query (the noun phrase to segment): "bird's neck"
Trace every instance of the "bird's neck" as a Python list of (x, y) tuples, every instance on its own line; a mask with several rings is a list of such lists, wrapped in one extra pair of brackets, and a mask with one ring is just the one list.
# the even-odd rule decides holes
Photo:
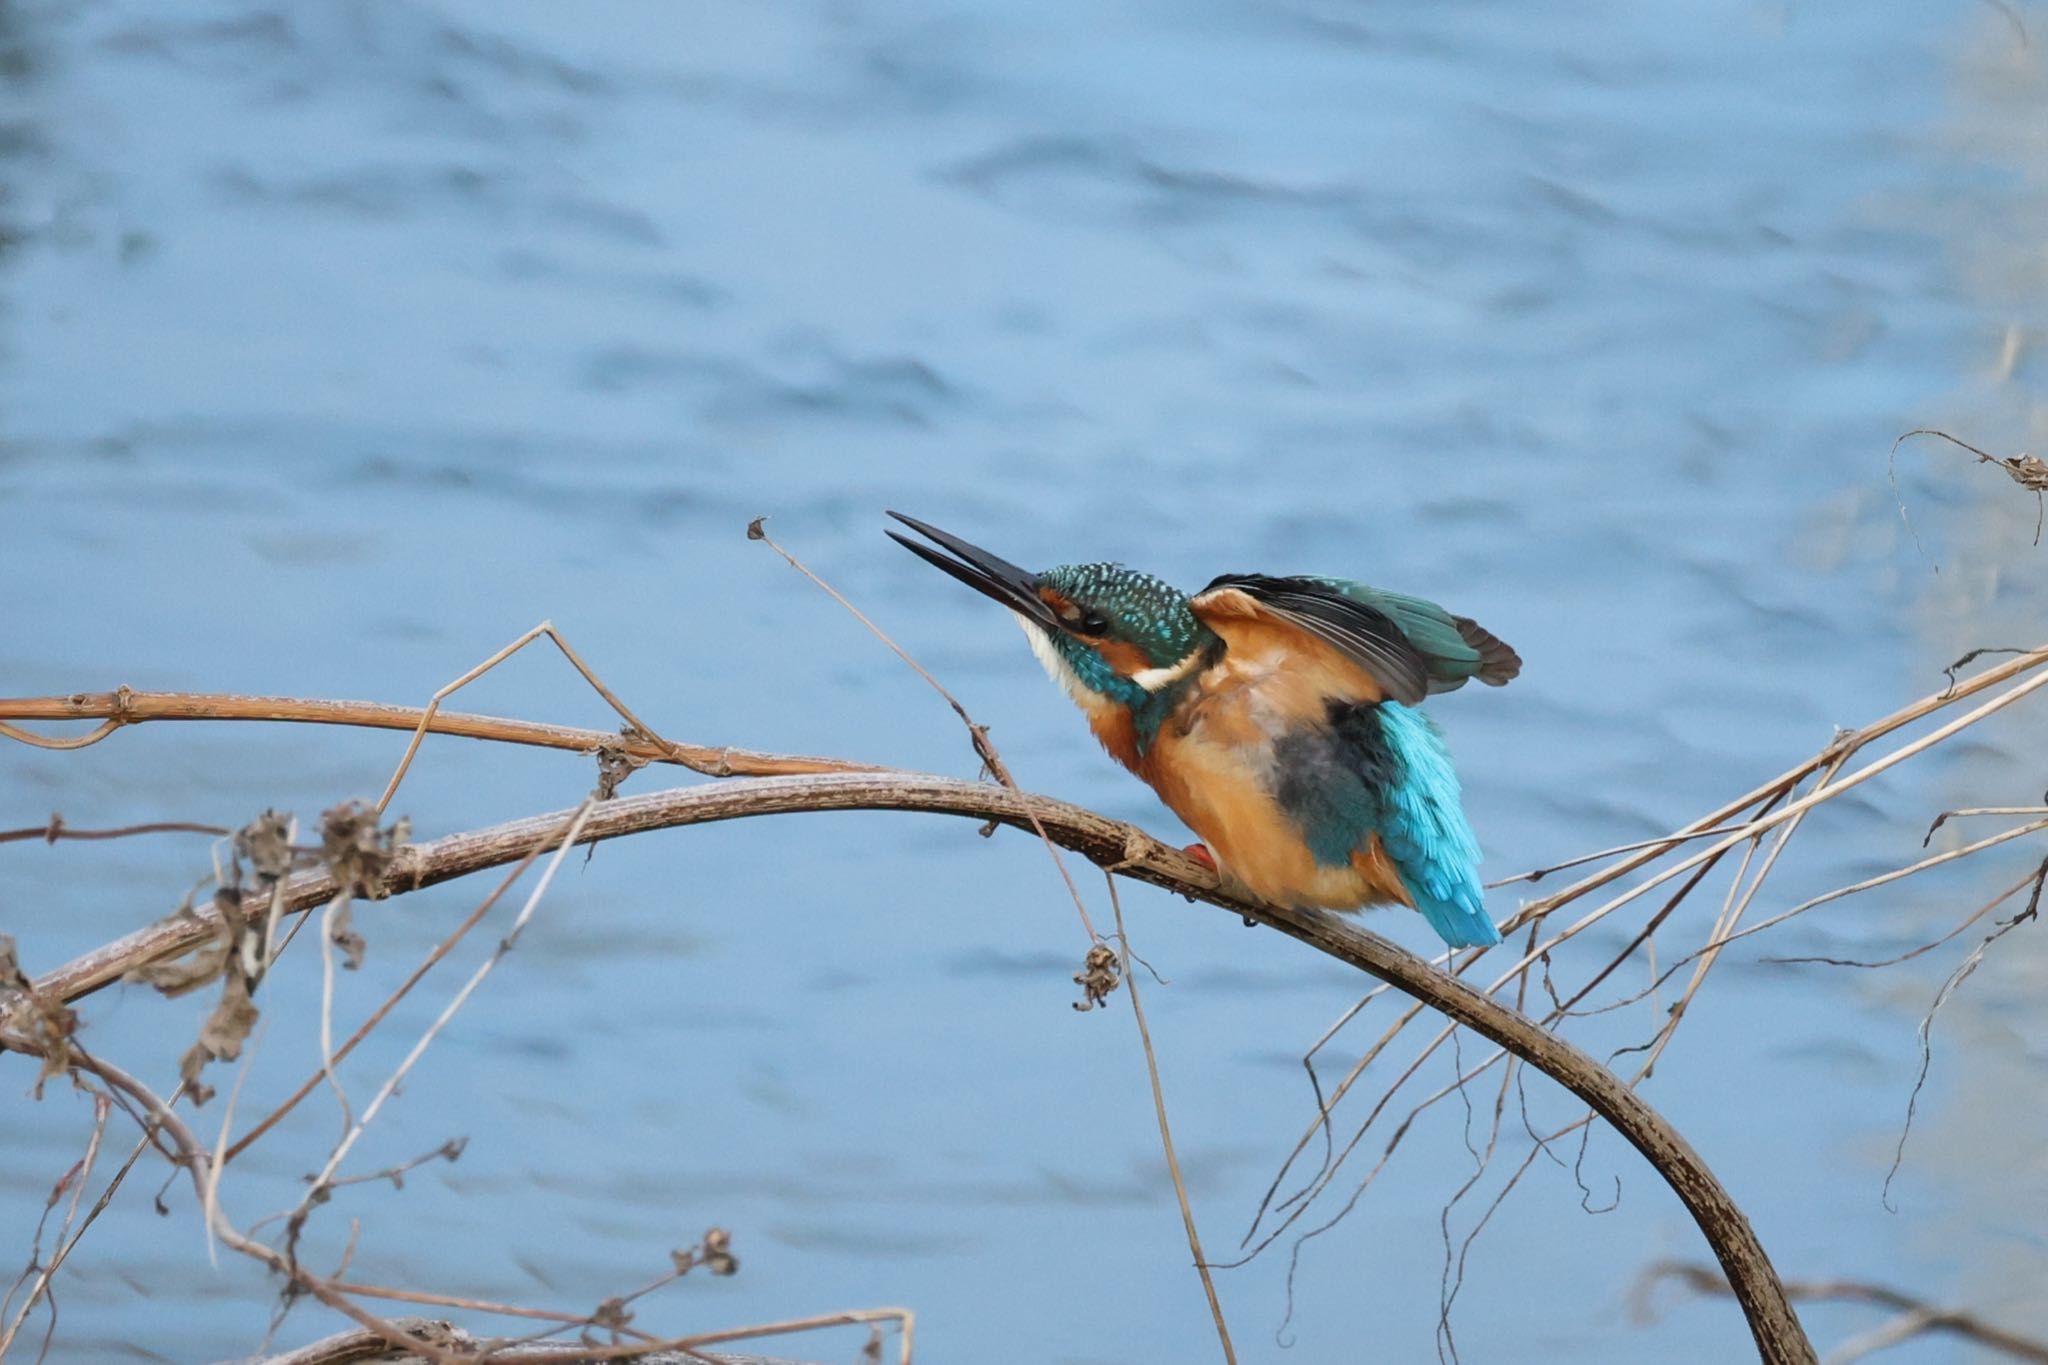
[(1055, 638), (1029, 621), (1022, 621), (1028, 640), (1048, 673), (1088, 715), (1092, 729), (1113, 755), (1130, 767), (1150, 748), (1163, 724), (1196, 688), (1199, 675), (1222, 655), (1223, 641), (1203, 627), (1181, 659), (1139, 671), (1135, 676), (1118, 671), (1096, 650), (1064, 637)]
[(1153, 670), (1150, 675), (1136, 679), (1111, 672), (1109, 685), (1098, 690), (1082, 703), (1098, 740), (1126, 766), (1136, 771), (1141, 760), (1151, 751), (1161, 731), (1184, 706), (1191, 704), (1200, 687), (1200, 676), (1222, 655), (1221, 641), (1212, 640), (1196, 648), (1185, 661)]

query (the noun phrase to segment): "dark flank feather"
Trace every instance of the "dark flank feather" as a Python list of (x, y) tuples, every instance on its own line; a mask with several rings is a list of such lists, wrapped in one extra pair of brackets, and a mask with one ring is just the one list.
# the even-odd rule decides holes
[(1448, 944), (1461, 947), (1499, 943), (1501, 937), (1484, 907), (1484, 894), (1476, 875), (1480, 850), (1462, 811), (1460, 788), (1439, 734), (1422, 712), (1393, 703), (1357, 705), (1332, 702), (1324, 726), (1303, 727), (1275, 741), (1276, 799), (1300, 828), (1313, 857), (1323, 866), (1342, 865), (1375, 836), (1393, 862), (1411, 901)]

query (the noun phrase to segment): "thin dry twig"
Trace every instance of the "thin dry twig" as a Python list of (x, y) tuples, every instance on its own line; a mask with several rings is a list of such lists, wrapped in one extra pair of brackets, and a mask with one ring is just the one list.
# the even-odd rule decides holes
[[(1626, 904), (1738, 844), (1800, 817), (1814, 806), (1836, 798), (1949, 739), (2048, 684), (2048, 670), (2043, 670), (1963, 715), (1835, 780), (1817, 786), (1807, 793), (1754, 820), (1707, 849), (1684, 858), (1600, 905), (1548, 940), (1544, 951), (1579, 935)], [(1844, 753), (1832, 747), (1819, 756), (1816, 766), (1838, 762), (1869, 741), (1860, 733)], [(1498, 989), (1533, 961), (1527, 956), (1506, 971), (1492, 989)], [(1502, 929), (1518, 926), (1532, 911), (1527, 906)], [(2035, 665), (2048, 658), (2048, 652), (2038, 651), (2030, 658)], [(1546, 910), (1554, 908), (1568, 892), (1553, 898)], [(1956, 697), (1967, 695), (1962, 689), (1956, 689)]]
[[(971, 744), (989, 773), (1002, 785), (1012, 790), (1021, 790), (990, 737), (986, 726), (975, 721), (962, 703), (925, 668), (849, 600), (766, 533), (764, 517), (757, 517), (747, 525), (747, 539), (763, 542), (792, 567), (835, 600), (944, 699), (968, 731)], [(1101, 944), (1101, 935), (1095, 930), (1077, 886), (1051, 837), (1042, 829), (1037, 830), (1073, 902), (1092, 946)]]
[[(1474, 1169), (1439, 1210), (1439, 1229), (1443, 1252), (1439, 1289), (1439, 1311), (1435, 1334), (1440, 1359), (1459, 1360), (1451, 1318), (1453, 1307), (1465, 1281), (1466, 1257), (1499, 1201), (1485, 1211), (1463, 1241), (1463, 1246), (1454, 1257), (1450, 1222), (1454, 1209), (1485, 1175), (1498, 1143), (1504, 1119), (1507, 1095), (1515, 1076), (1515, 1064), (1510, 1058), (1496, 1095), (1484, 1152), (1474, 1150)], [(1457, 1091), (1464, 1093), (1462, 1076)], [(1454, 1057), (1454, 1065), (1463, 1068)], [(1533, 1149), (1528, 1160), (1534, 1161)]]
[[(2048, 663), (2048, 646), (2038, 646), (1960, 682), (1951, 679), (1950, 686), (1856, 730), (1839, 735), (1829, 745), (1786, 772), (1729, 801), (1648, 848), (1625, 857), (1559, 891), (1525, 905), (1502, 930), (1536, 920), (1654, 861), (1669, 843), (1703, 830), (1725, 824), (1741, 812), (1786, 790), (1832, 760), (1840, 750), (1863, 748), (1933, 713)], [(1945, 734), (1922, 743), (1921, 750), (1950, 736)], [(2018, 698), (2008, 695), (1999, 702), (2000, 708)], [(1969, 718), (1969, 724), (1984, 717), (1980, 713)]]
[[(68, 1257), (77, 1240), (69, 1237), (78, 1212), (80, 1200), (98, 1157), (113, 1104), (103, 1093), (94, 1093), (94, 1119), (84, 1155), (54, 1185), (35, 1231), (28, 1264), (0, 1304), (0, 1317), (4, 1317), (15, 1294), (32, 1273), (38, 1275), (18, 1311), (0, 1335), (0, 1360), (4, 1358), (39, 1299), (49, 1296), (52, 1279)], [(41, 1264), (42, 1239), (49, 1216), (69, 1189), (70, 1200), (57, 1235), (58, 1248), (47, 1265)], [(52, 1327), (55, 1320), (55, 1306), (52, 1298)]]
[(1921, 956), (1953, 940), (2029, 885), (2037, 883), (2039, 875), (2038, 869), (2026, 874), (2013, 884), (1995, 895), (1955, 925), (1936, 937), (1890, 957), (1878, 959), (1854, 959), (1826, 955), (1774, 956), (1759, 957), (1759, 962), (1777, 965), (1823, 965), (1870, 969), (1890, 967)]
[(1193, 1262), (1199, 1273), (1225, 1361), (1230, 1365), (1235, 1365), (1236, 1356), (1210, 1268), (1204, 1254), (1171, 1134), (1156, 1057), (1136, 981), (1131, 971), (1131, 952), (1113, 872), (1104, 872), (1123, 960), (1123, 973), (1144, 1053), (1161, 1142), (1179, 1206)]
[(559, 822), (561, 833), (555, 852), (513, 922), (489, 957), (481, 963), (389, 1076), (335, 1146), (292, 1218), (301, 1220), (314, 1198), (322, 1194), (342, 1161), (421, 1056), (480, 985), (511, 950), (538, 907), (569, 849), (574, 846), (597, 804), (594, 794)]
[[(1818, 769), (1838, 770), (1855, 750), (1948, 703), (1973, 694), (2042, 664), (2048, 653), (2036, 649), (2009, 663), (1958, 684), (1951, 670), (1948, 690), (1920, 701), (1860, 731), (1844, 732), (1812, 759), (1671, 836), (1611, 850), (1608, 856), (1640, 852), (1641, 856), (1629, 858), (1588, 877), (1575, 886), (1529, 906), (1509, 923), (1527, 923), (1533, 931), (1555, 909), (1687, 839), (1699, 837), (1710, 830), (1723, 837), (1721, 847), (1691, 860), (1693, 866), (1687, 879), (1671, 894), (1660, 911), (1633, 938), (1567, 1000), (1559, 999), (1553, 989), (1554, 1010), (1540, 1022), (1552, 1028), (1569, 1015), (1588, 1012), (1574, 1008), (1598, 983), (1630, 957), (1639, 946), (1648, 949), (1654, 933), (1729, 848), (1740, 842), (1753, 842), (1762, 830), (1758, 818), (1793, 794), (1793, 785)], [(1246, 1239), (1256, 1234), (1265, 1212), (1271, 1206), (1287, 1167), (1297, 1159), (1316, 1132), (1328, 1132), (1331, 1109), (1367, 1064), (1376, 1057), (1412, 1020), (1412, 1010), (1383, 1035), (1361, 1063), (1326, 1102), (1317, 1083), (1311, 1082), (1316, 1094), (1315, 1112), (1273, 1184)], [(1655, 994), (1659, 984), (1680, 969), (1714, 953), (1719, 947), (1783, 921), (1786, 914), (1731, 933), (1727, 920), (1698, 948), (1682, 955), (1663, 971), (1654, 963), (1650, 964), (1651, 987), (1610, 1008)], [(1531, 965), (1542, 966), (1544, 983), (1548, 986), (1550, 956), (1559, 943), (1587, 927), (1584, 921), (1545, 943), (1532, 943), (1515, 969), (1502, 974), (1490, 989), (1497, 990), (1510, 981), (1526, 982)], [(1389, 1085), (1346, 1150), (1347, 1154), (1386, 1107), (1386, 1101), (1416, 1073), (1416, 1065), (1445, 1041), (1447, 1035), (1440, 1031), (1422, 1050), (1420, 1056)], [(1344, 1155), (1332, 1157), (1326, 1149), (1321, 1176), (1281, 1207), (1295, 1209), (1277, 1232), (1293, 1221), (1304, 1203), (1328, 1186), (1327, 1172), (1343, 1163)], [(1660, 1009), (1658, 1033), (1643, 1045), (1654, 1056), (1673, 1037), (1676, 1020)], [(2006, 694), (1946, 730), (1951, 734), (2012, 702), (2018, 694)], [(1395, 1144), (1420, 1112), (1453, 1092), (1447, 1088), (1431, 1096), (1409, 1114), (1396, 1134)], [(1751, 883), (1746, 895), (1732, 888), (1723, 915), (1752, 900), (1760, 883)], [(1938, 735), (1886, 758), (1886, 764), (1895, 763), (1940, 741)], [(1824, 799), (1845, 788), (1823, 778), (1812, 794)], [(1730, 818), (1760, 799), (1766, 803), (1764, 809), (1730, 824)], [(1804, 812), (1779, 812), (1779, 819), (1790, 816), (1785, 829), (1797, 824)], [(1823, 900), (1846, 894), (1853, 888), (1846, 888), (1800, 908), (1807, 909)], [(1385, 1156), (1363, 1182), (1368, 1185), (1385, 1165)], [(1561, 1131), (1569, 1132), (1574, 1127), (1584, 1130), (1583, 1120)], [(2003, 838), (2018, 837), (2018, 832), (2008, 832)], [(1918, 870), (1917, 865), (1896, 875)], [(1857, 780), (1867, 778), (1871, 773), (1863, 772)], [(1260, 1248), (1271, 1244), (1270, 1235)], [(1498, 1059), (1490, 1058), (1480, 1069)], [(1464, 1074), (1468, 1080), (1476, 1070)]]
[(424, 709), (401, 760), (374, 808), (381, 816), (400, 786), (443, 700), (478, 679), (542, 636), (550, 640), (598, 695), (626, 722), (628, 735), (647, 740), (662, 753), (672, 755), (679, 752), (629, 709), (584, 661), (548, 620), (544, 620), (479, 664), (435, 692)]
[(188, 822), (153, 822), (108, 829), (77, 829), (68, 825), (60, 814), (53, 812), (48, 822), (42, 826), (0, 831), (0, 843), (28, 840), (39, 840), (52, 845), (61, 840), (90, 841), (112, 840), (156, 833), (195, 833), (218, 837), (228, 836), (232, 831), (224, 827)]
[[(168, 1136), (175, 1163), (186, 1168), (197, 1189), (210, 1236), (287, 1274), (293, 1289), (307, 1292), (358, 1322), (377, 1340), (417, 1352), (432, 1360), (455, 1362), (472, 1355), (473, 1351), (449, 1352), (434, 1342), (364, 1312), (352, 1303), (339, 1278), (313, 1275), (288, 1252), (281, 1254), (249, 1239), (230, 1224), (219, 1198), (219, 1179), (236, 1095), (248, 1070), (246, 1061), (227, 1104), (220, 1138), (212, 1151), (204, 1149), (170, 1107), (127, 1073), (73, 1046), (66, 1055), (70, 1065), (102, 1080), (123, 1097), (139, 1122)], [(621, 1359), (661, 1349), (703, 1359), (690, 1337), (664, 1342), (627, 1326), (629, 1303), (702, 1264), (714, 1274), (729, 1274), (737, 1267), (725, 1233), (713, 1228), (696, 1248), (672, 1254), (672, 1269), (640, 1289), (608, 1300), (593, 1313), (571, 1318), (568, 1324), (624, 1332), (636, 1338), (635, 1345), (579, 1351), (580, 1359)], [(909, 1360), (910, 1319), (903, 1310), (887, 1309), (754, 1325), (708, 1334), (713, 1340), (731, 1340), (849, 1322), (897, 1322), (903, 1330), (904, 1362)], [(387, 1084), (330, 1160), (327, 1170), (307, 1178), (313, 1190), (322, 1192), (367, 1179), (402, 1181), (404, 1172), (429, 1159), (454, 1159), (461, 1151), (460, 1139), (401, 1166), (363, 1176), (337, 1179), (333, 1168), (392, 1087)], [(509, 951), (578, 832), (580, 821), (593, 807), (594, 797), (560, 825), (556, 856), (498, 949), (498, 953), (468, 984), (472, 988), (493, 963)], [(76, 1188), (67, 1230), (99, 1144), (97, 1132), (85, 1163), (59, 1184)], [(35, 1038), (10, 1032), (0, 1036), (0, 1044), (33, 1054), (41, 1044)], [(400, 1076), (432, 1036), (432, 1028), (400, 1069)], [(460, 994), (435, 1025), (444, 1024), (464, 997)], [(109, 1105), (103, 1095), (99, 1101), (102, 1123)], [(388, 875), (389, 865), (379, 865), (375, 876)], [(9, 1019), (21, 1017), (10, 1007)]]
[[(2048, 1343), (2002, 1329), (1965, 1310), (1942, 1308), (1914, 1296), (1881, 1285), (1853, 1280), (1790, 1280), (1784, 1286), (1792, 1299), (1872, 1305), (1914, 1318), (1912, 1330), (1878, 1344), (1891, 1345), (1917, 1334), (1948, 1333), (2022, 1361), (2048, 1362)], [(1647, 1310), (1646, 1293), (1663, 1280), (1676, 1280), (1695, 1293), (1726, 1297), (1731, 1291), (1726, 1280), (1713, 1266), (1662, 1260), (1648, 1267), (1638, 1285), (1638, 1311)], [(1828, 1358), (1831, 1362), (1852, 1359), (1838, 1351)], [(1868, 1354), (1868, 1345), (1858, 1348), (1861, 1354)]]
[(1904, 1153), (1917, 1110), (1917, 1103), (1931, 1069), (1932, 1057), (1931, 1031), (1936, 1016), (1946, 1002), (1981, 965), (1989, 948), (2020, 924), (2036, 918), (2044, 885), (2048, 885), (2048, 859), (2044, 859), (2033, 878), (2034, 891), (2026, 907), (2010, 919), (2000, 922), (1997, 928), (1983, 939), (1943, 983), (1920, 1022), (1917, 1033), (1921, 1054), (1919, 1070), (1909, 1096), (1905, 1117), (1892, 1161), (1884, 1180), (1881, 1197), (1888, 1211), (1897, 1211), (1890, 1201), (1890, 1188), (1903, 1163)]
[(1917, 428), (1901, 434), (1894, 442), (1888, 455), (1888, 477), (1902, 518), (1914, 538), (1916, 546), (1920, 546), (1918, 535), (1911, 525), (1896, 475), (1896, 455), (1903, 442), (1915, 436), (1929, 436), (1945, 441), (1975, 456), (1978, 462), (1997, 466), (2022, 488), (2037, 493), (2037, 523), (2033, 544), (2039, 546), (2043, 528), (2044, 494), (2048, 494), (2048, 464), (2028, 453), (2007, 457), (1998, 457), (1942, 431), (1926, 428)]
[[(510, 869), (500, 883), (439, 943), (333, 1053), (333, 1063), (338, 1064), (356, 1048), (439, 962), (445, 958), (549, 847), (545, 841), (536, 841)], [(223, 1161), (231, 1162), (278, 1123), (320, 1084), (326, 1070), (322, 1067), (307, 1078), (298, 1089), (225, 1151)]]
[[(645, 761), (677, 765), (709, 777), (764, 776), (827, 772), (887, 772), (887, 767), (841, 759), (767, 753), (729, 746), (696, 746), (610, 732), (496, 717), (369, 702), (253, 696), (238, 694), (135, 691), (124, 687), (110, 693), (77, 693), (62, 697), (0, 698), (0, 735), (40, 748), (77, 749), (98, 742), (124, 726), (159, 721), (246, 721), (332, 725), (425, 732), (595, 755), (610, 750)], [(86, 736), (61, 738), (38, 735), (5, 722), (16, 720), (82, 720), (103, 719), (103, 724)]]
[[(1454, 1037), (1452, 1029), (1439, 1029), (1386, 1088), (1341, 1151), (1326, 1157), (1321, 1168), (1306, 1186), (1278, 1206), (1287, 1215), (1250, 1253), (1255, 1256), (1270, 1246), (1303, 1216), (1309, 1206), (1334, 1183), (1334, 1178), (1398, 1094), (1437, 1050)], [(1395, 1021), (1368, 1050), (1317, 1114), (1278, 1174), (1241, 1245), (1250, 1245), (1279, 1182), (1313, 1131), (1328, 1123), (1327, 1113), (1407, 1026), (1422, 1007), (1417, 1004)], [(1509, 1054), (1497, 1051), (1468, 1071), (1462, 1071), (1456, 1084), (1443, 1087), (1418, 1103), (1406, 1114), (1378, 1162), (1353, 1191), (1336, 1218), (1316, 1229), (1316, 1236), (1345, 1217), (1386, 1166), (1408, 1131), (1423, 1113)], [(1549, 1029), (1570, 1014), (1570, 1006), (1634, 952), (1634, 948), (1670, 913), (1689, 888), (1713, 865), (1710, 861), (1652, 918), (1648, 926), (1569, 1000), (1560, 1000), (1552, 988), (1553, 1009), (1538, 1022)], [(1513, 978), (1517, 985), (1517, 1009), (1521, 1008), (1529, 973)], [(1478, 961), (1473, 954), (1451, 969), (1459, 974)], [(1527, 927), (1532, 945), (1542, 922), (1532, 918)], [(1529, 953), (1547, 966), (1548, 955), (1535, 953)], [(1550, 985), (1546, 968), (1543, 984)]]

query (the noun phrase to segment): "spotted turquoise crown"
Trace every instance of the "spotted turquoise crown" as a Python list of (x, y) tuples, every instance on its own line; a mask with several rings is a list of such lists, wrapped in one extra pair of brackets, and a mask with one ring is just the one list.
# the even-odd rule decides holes
[[(1195, 615), (1186, 594), (1157, 577), (1107, 562), (1056, 566), (1036, 576), (1038, 585), (1071, 600), (1084, 619), (1099, 617), (1101, 629), (1092, 633), (1095, 638), (1118, 641), (1139, 647), (1152, 668), (1170, 668), (1217, 638)], [(1045, 634), (1079, 681), (1092, 690), (1139, 710), (1153, 710), (1148, 704), (1162, 699), (1112, 669), (1083, 637), (1053, 630)]]

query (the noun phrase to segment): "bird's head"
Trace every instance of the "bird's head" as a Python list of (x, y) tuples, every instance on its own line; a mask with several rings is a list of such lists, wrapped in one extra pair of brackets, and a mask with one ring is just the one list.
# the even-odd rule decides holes
[(891, 537), (933, 565), (1010, 609), (1021, 623), (1046, 670), (1085, 706), (1098, 697), (1136, 708), (1159, 697), (1196, 672), (1218, 639), (1193, 613), (1186, 595), (1160, 579), (1110, 563), (1071, 564), (1032, 573), (921, 521), (893, 512), (888, 514), (928, 539), (937, 549), (890, 530)]

